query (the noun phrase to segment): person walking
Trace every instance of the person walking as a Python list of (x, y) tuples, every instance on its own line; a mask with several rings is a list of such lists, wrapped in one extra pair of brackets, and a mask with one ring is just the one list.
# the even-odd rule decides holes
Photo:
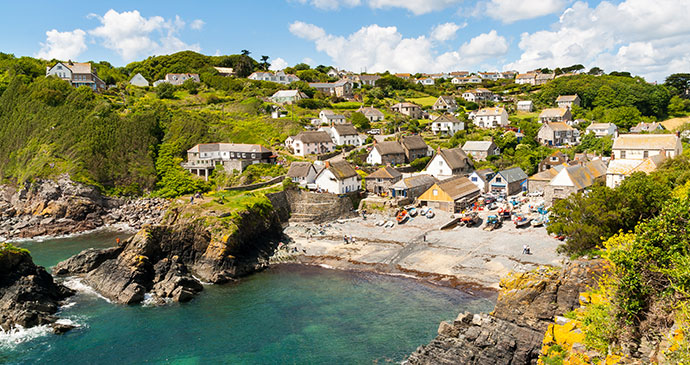
[(529, 247), (525, 244), (523, 244), (523, 247), (522, 254), (526, 254), (527, 252), (527, 247)]

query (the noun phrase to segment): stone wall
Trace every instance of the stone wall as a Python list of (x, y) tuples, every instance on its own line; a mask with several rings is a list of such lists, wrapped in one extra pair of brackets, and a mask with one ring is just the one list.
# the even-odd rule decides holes
[[(290, 221), (297, 222), (302, 222), (321, 223), (342, 218), (350, 218), (356, 216), (353, 206), (353, 200), (359, 195), (359, 191), (346, 194), (338, 195), (326, 193), (317, 193), (294, 189), (283, 192), (288, 203), (290, 212)], [(276, 197), (270, 198), (279, 201), (281, 198)]]

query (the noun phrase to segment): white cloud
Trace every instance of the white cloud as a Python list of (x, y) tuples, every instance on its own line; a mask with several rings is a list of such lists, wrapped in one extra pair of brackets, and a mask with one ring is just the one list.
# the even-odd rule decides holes
[(440, 24), (434, 27), (431, 32), (431, 38), (435, 40), (443, 42), (454, 38), (458, 30), (467, 26), (467, 22), (461, 25), (455, 23), (449, 22), (448, 23)]
[(277, 70), (281, 70), (287, 67), (289, 63), (282, 58), (275, 58), (271, 63), (271, 65), (269, 69), (272, 70), (276, 71)]
[(516, 21), (535, 18), (562, 11), (567, 6), (568, 0), (522, 0), (518, 1), (514, 0), (491, 0), (484, 3), (480, 3), (479, 7), (484, 10), (481, 12), (485, 15), (505, 23), (512, 23)]
[(582, 64), (588, 67), (598, 66), (608, 71), (623, 70), (644, 76), (649, 80), (662, 81), (665, 76), (679, 70), (690, 68), (690, 56), (687, 52), (690, 46), (690, 2), (683, 0), (656, 0), (653, 7), (645, 0), (625, 0), (617, 5), (606, 1), (591, 9), (588, 4), (580, 1), (564, 11), (559, 20), (548, 30), (522, 34), (519, 46), (522, 52), (519, 59), (504, 68), (524, 70), (540, 67), (555, 67)]
[(194, 30), (201, 30), (205, 24), (205, 23), (203, 20), (199, 19), (194, 19), (190, 24), (190, 28)]
[(103, 46), (117, 52), (126, 61), (132, 60), (143, 54), (149, 55), (156, 54), (166, 54), (184, 50), (190, 50), (199, 51), (201, 47), (197, 44), (191, 45), (185, 43), (177, 37), (177, 33), (185, 27), (185, 23), (178, 15), (172, 20), (166, 20), (158, 15), (148, 18), (143, 17), (137, 10), (119, 13), (111, 9), (102, 16), (91, 14), (103, 24), (88, 33), (102, 41)]
[[(507, 49), (507, 41), (494, 31), (488, 34), (481, 35), (463, 46), (465, 50), (461, 52), (457, 51), (447, 52), (439, 54), (435, 49), (436, 44), (433, 38), (422, 36), (411, 38), (404, 38), (396, 27), (382, 27), (376, 24), (363, 27), (354, 33), (347, 36), (338, 36), (327, 34), (325, 30), (317, 26), (301, 22), (296, 22), (290, 25), (290, 31), (297, 36), (314, 42), (317, 51), (326, 53), (335, 65), (341, 68), (356, 71), (365, 70), (371, 72), (380, 72), (388, 70), (394, 72), (425, 72), (444, 71), (467, 67), (488, 57), (496, 56)], [(495, 42), (493, 50), (485, 44), (491, 41)], [(463, 53), (467, 53), (468, 57), (464, 57)]]
[(61, 60), (76, 60), (81, 53), (87, 49), (85, 38), (86, 32), (80, 29), (77, 29), (73, 31), (60, 32), (55, 29), (46, 32), (46, 43), (41, 43), (41, 49), (34, 55), (37, 57), (49, 60), (54, 58)]
[(451, 6), (462, 2), (464, 0), (294, 0), (299, 3), (304, 4), (309, 4), (317, 8), (324, 10), (336, 10), (342, 7), (351, 7), (358, 6), (366, 2), (370, 8), (375, 9), (403, 8), (417, 15), (425, 14), (430, 12), (442, 10)]
[(314, 65), (314, 60), (308, 57), (305, 58), (301, 61), (306, 64), (311, 66)]

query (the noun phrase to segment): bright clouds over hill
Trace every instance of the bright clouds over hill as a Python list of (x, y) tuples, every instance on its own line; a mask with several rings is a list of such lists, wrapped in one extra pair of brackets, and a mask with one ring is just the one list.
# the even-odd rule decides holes
[(177, 1), (146, 1), (123, 0), (115, 4), (105, 5), (84, 0), (78, 0), (68, 8), (50, 4), (37, 16), (28, 16), (30, 5), (19, 2), (5, 4), (6, 21), (0, 27), (4, 34), (14, 34), (2, 40), (0, 51), (45, 58), (107, 60), (114, 64), (123, 64), (149, 56), (193, 49), (208, 54), (231, 54), (247, 48), (253, 56), (270, 55), (274, 69), (298, 63), (327, 64), (356, 71), (431, 72), (445, 70), (494, 70), (515, 69), (523, 71), (539, 67), (554, 67), (581, 64), (588, 68), (598, 66), (606, 71), (623, 70), (659, 81), (672, 72), (690, 72), (690, 57), (686, 51), (690, 45), (690, 0), (622, 0), (618, 1), (528, 0), (290, 0), (266, 2), (196, 3), (192, 7)]

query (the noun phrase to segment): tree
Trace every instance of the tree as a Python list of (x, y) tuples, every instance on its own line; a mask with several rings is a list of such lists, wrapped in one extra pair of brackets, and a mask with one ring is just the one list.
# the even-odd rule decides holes
[(609, 73), (609, 75), (614, 76), (625, 77), (632, 78), (632, 76), (630, 72), (624, 71), (613, 71)]
[(241, 55), (244, 56), (248, 56), (252, 53), (251, 52), (245, 49), (241, 50)]
[(359, 112), (352, 113), (351, 120), (352, 123), (358, 130), (363, 131), (370, 129), (370, 123), (368, 119), (363, 113)]
[(175, 86), (169, 83), (165, 82), (162, 83), (155, 87), (155, 89), (157, 97), (160, 99), (174, 99)]
[(640, 112), (637, 108), (630, 106), (623, 106), (615, 108), (606, 110), (602, 119), (602, 123), (613, 123), (620, 128), (628, 130), (632, 127), (638, 124), (643, 119)]
[(234, 66), (234, 70), (238, 77), (246, 77), (250, 75), (253, 71), (252, 59), (247, 55), (249, 54), (244, 54), (246, 50), (242, 50), (243, 54), (242, 54), (236, 62)]
[(592, 67), (588, 72), (589, 76), (590, 75), (598, 76), (603, 74), (604, 72), (604, 70), (600, 68), (595, 66), (596, 67)]
[(677, 73), (671, 75), (667, 77), (664, 84), (673, 90), (675, 94), (680, 95), (685, 95), (686, 99), (689, 95), (688, 92), (690, 89), (690, 73)]
[(268, 61), (270, 57), (265, 55), (262, 55), (261, 58), (261, 64), (260, 62), (261, 67), (264, 71), (268, 70), (271, 65)]
[(676, 95), (671, 98), (668, 108), (668, 111), (671, 116), (678, 117), (685, 116), (690, 109), (690, 100), (686, 99), (683, 99), (677, 95)]

